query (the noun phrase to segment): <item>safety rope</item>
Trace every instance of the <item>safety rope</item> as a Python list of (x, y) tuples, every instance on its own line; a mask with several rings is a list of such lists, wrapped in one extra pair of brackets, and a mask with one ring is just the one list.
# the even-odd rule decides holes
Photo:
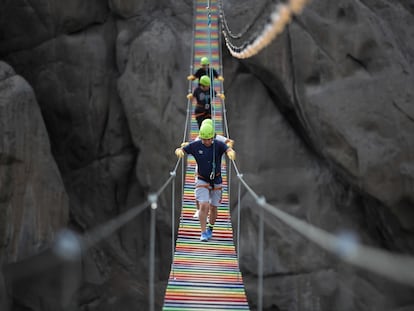
[[(232, 42), (231, 37), (225, 30), (223, 33), (227, 48), (234, 57), (241, 59), (248, 58), (258, 53), (267, 46), (283, 31), (285, 27), (291, 20), (293, 15), (300, 14), (305, 5), (310, 0), (289, 0), (288, 4), (277, 4), (270, 16), (270, 22), (264, 26), (262, 31), (259, 35), (255, 35), (249, 40), (240, 45), (236, 45)], [(221, 9), (220, 16), (225, 16), (224, 11)], [(224, 24), (224, 19), (222, 20), (223, 27), (226, 28)]]
[[(223, 96), (221, 99), (221, 107), (223, 127), (223, 135), (230, 139), (230, 135), (229, 130), (227, 119), (227, 114), (225, 102), (225, 98)], [(228, 201), (231, 202), (231, 190), (232, 176), (231, 172), (232, 162), (228, 161), (227, 164), (227, 185)], [(222, 50), (223, 49), (219, 48), (219, 73), (224, 77), (224, 71), (222, 63)], [(220, 87), (222, 91), (221, 93), (224, 95), (224, 84), (222, 80), (220, 80)], [(221, 24), (217, 22), (218, 33), (221, 33)], [(229, 212), (228, 224), (231, 226), (231, 216)], [(221, 36), (219, 36), (219, 47), (221, 47), (222, 43)], [(238, 224), (239, 227), (239, 221)], [(239, 230), (239, 228), (236, 229)]]
[[(210, 102), (211, 114), (211, 118), (214, 131), (215, 129), (215, 118), (216, 120), (215, 111), (215, 103), (214, 105), (215, 100), (214, 79), (212, 59), (211, 36), (211, 27), (212, 23), (211, 16), (211, 4), (209, 0), (207, 2), (207, 14), (208, 36), (208, 52), (210, 65), (208, 70), (210, 81), (210, 86), (209, 90), (210, 96), (209, 98)], [(210, 183), (214, 183), (216, 167), (215, 158), (215, 145), (213, 141), (213, 146), (212, 170), (210, 176)]]
[(259, 310), (263, 310), (263, 282), (264, 260), (264, 212), (262, 208), (259, 212), (259, 222), (258, 243), (258, 282), (257, 287), (258, 299), (257, 303), (258, 307), (257, 309)]

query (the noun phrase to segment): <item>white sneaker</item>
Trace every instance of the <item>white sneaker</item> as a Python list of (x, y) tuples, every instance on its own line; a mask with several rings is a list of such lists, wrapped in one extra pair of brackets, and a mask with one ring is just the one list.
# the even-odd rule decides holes
[(196, 210), (196, 211), (193, 216), (193, 218), (198, 219), (199, 219), (199, 210)]

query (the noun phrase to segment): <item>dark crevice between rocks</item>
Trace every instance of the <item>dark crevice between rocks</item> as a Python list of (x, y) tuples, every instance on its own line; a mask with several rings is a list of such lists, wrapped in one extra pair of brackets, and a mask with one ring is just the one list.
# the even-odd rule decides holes
[[(368, 234), (369, 233), (370, 237), (374, 239), (377, 245), (374, 245), (386, 250), (403, 254), (414, 254), (414, 242), (411, 242), (413, 237), (411, 232), (405, 231), (402, 227), (397, 217), (390, 210), (390, 209), (377, 199), (365, 193), (360, 195), (359, 199), (360, 205), (365, 214), (365, 223)], [(407, 203), (412, 206), (411, 202)]]
[(97, 21), (99, 20), (92, 21), (88, 24), (78, 28), (73, 27), (73, 30), (68, 30), (71, 29), (72, 28), (70, 24), (71, 23), (64, 24), (62, 28), (67, 30), (65, 31), (60, 31), (61, 34), (73, 35), (81, 33), (87, 31), (89, 28), (97, 26), (101, 26), (107, 23), (109, 19), (113, 16), (113, 12), (111, 11), (108, 3), (106, 1), (106, 5), (105, 7), (106, 13), (101, 20)]
[[(307, 123), (305, 117), (304, 117), (300, 108), (299, 101), (297, 97), (296, 86), (295, 64), (293, 57), (293, 50), (292, 43), (289, 25), (286, 30), (287, 38), (287, 44), (289, 51), (289, 59), (291, 71), (292, 83), (292, 87), (291, 85), (293, 100), (293, 105), (286, 104), (278, 105), (280, 111), (291, 126), (291, 127), (298, 137), (302, 140), (304, 144), (311, 153), (321, 160), (323, 158), (318, 149), (315, 145), (310, 136), (308, 132), (312, 127), (308, 126), (306, 129), (305, 124)], [(289, 97), (287, 92), (282, 85), (281, 81), (277, 81), (278, 85), (276, 89), (284, 96), (281, 100), (275, 101), (276, 104), (285, 102), (288, 103), (290, 102)]]
[(100, 22), (93, 22), (81, 28), (67, 31), (60, 34), (57, 35), (59, 35), (63, 34), (64, 35), (76, 35), (86, 33), (90, 28), (97, 27), (104, 25), (108, 20), (108, 16), (104, 21)]
[(360, 0), (359, 3), (364, 6), (364, 7), (375, 15), (377, 15), (375, 11), (368, 5), (366, 3), (364, 0)]
[[(105, 148), (104, 146), (105, 140), (105, 136), (109, 128), (109, 119), (110, 115), (109, 111), (109, 107), (106, 107), (105, 111), (104, 122), (104, 123), (102, 127), (99, 139), (99, 143), (98, 145), (99, 151), (100, 153), (105, 152)], [(89, 100), (87, 101), (91, 102), (92, 94), (92, 93), (90, 90), (90, 82), (88, 87), (89, 91)]]
[(31, 7), (32, 11), (37, 18), (37, 19), (39, 22), (44, 28), (46, 30), (50, 27), (46, 22), (46, 21), (42, 15), (41, 17), (41, 15), (37, 9), (38, 8), (34, 5), (33, 5), (31, 0), (27, 0), (26, 3)]
[[(313, 127), (308, 124), (305, 114), (302, 110), (298, 97), (296, 76), (295, 73), (295, 63), (292, 43), (290, 31), (290, 27), (286, 28), (287, 38), (287, 44), (289, 51), (289, 60), (291, 65), (292, 87), (292, 91), (293, 101), (292, 105), (278, 105), (279, 109), (291, 126), (291, 127), (307, 148), (320, 162), (325, 164), (330, 170), (337, 181), (344, 185), (348, 185), (352, 187), (354, 176), (349, 175), (346, 169), (345, 169), (339, 164), (332, 161), (323, 154), (322, 150), (323, 150), (322, 146), (318, 146), (318, 142), (311, 139), (311, 137), (317, 137), (317, 135), (312, 132)], [(286, 90), (282, 86), (277, 90), (283, 94), (284, 94), (285, 99), (288, 103), (289, 101)], [(358, 189), (354, 188), (357, 192), (362, 193)], [(333, 61), (327, 52), (327, 56)], [(275, 101), (276, 105), (281, 101)], [(302, 27), (306, 32), (306, 27)]]
[[(315, 44), (323, 53), (333, 64), (336, 63), (335, 59), (333, 58), (327, 50), (323, 48), (323, 44), (316, 39), (315, 37), (306, 27), (298, 18), (294, 17), (293, 20), (302, 30), (308, 34), (310, 38), (314, 41)], [(289, 38), (288, 37), (290, 51), (292, 51), (292, 47), (290, 35), (290, 30), (289, 32), (290, 26), (287, 26), (286, 31), (287, 34)]]
[(414, 122), (414, 118), (407, 113), (400, 107), (399, 106), (394, 100), (392, 103), (395, 108), (404, 115), (411, 121)]
[(291, 128), (304, 143), (307, 148), (313, 152), (311, 153), (320, 157), (318, 152), (310, 138), (307, 131), (302, 124), (297, 113), (292, 106), (288, 95), (282, 83), (278, 80), (274, 79), (274, 74), (263, 67), (259, 67), (256, 63), (254, 68), (250, 67), (248, 63), (241, 62), (238, 71), (240, 73), (246, 72), (254, 75), (257, 79), (261, 81), (267, 90), (269, 96)]
[[(414, 3), (413, 1), (403, 0), (399, 0), (395, 1), (397, 2), (406, 10), (412, 15), (414, 15)], [(388, 1), (393, 4), (395, 0)]]
[(15, 156), (4, 154), (5, 153), (0, 153), (0, 165), (6, 165), (8, 166), (14, 164), (22, 164), (25, 162), (21, 160), (14, 157)]
[(367, 66), (364, 63), (364, 62), (358, 59), (351, 55), (352, 54), (347, 53), (346, 56), (346, 58), (350, 59), (352, 61), (357, 64), (361, 67), (368, 73), (369, 73)]
[(69, 209), (69, 213), (68, 228), (69, 228), (75, 232), (82, 234), (87, 230), (87, 228), (86, 224), (77, 217), (76, 216), (73, 209)]
[[(100, 162), (109, 158), (113, 158), (124, 155), (125, 154), (132, 154), (136, 156), (134, 157), (137, 157), (139, 152), (132, 144), (128, 146), (126, 146), (117, 152), (115, 153), (107, 153), (100, 155), (97, 157), (86, 163), (82, 163), (82, 165), (70, 170), (72, 173), (81, 170), (85, 169), (96, 163)], [(64, 169), (64, 170), (60, 169), (60, 163), (57, 158), (53, 155), (55, 160), (58, 165), (61, 174), (63, 174), (68, 171), (68, 169)]]

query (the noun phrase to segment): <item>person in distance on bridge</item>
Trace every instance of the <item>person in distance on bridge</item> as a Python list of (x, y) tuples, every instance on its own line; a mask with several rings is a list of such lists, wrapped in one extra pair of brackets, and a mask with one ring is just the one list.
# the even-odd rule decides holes
[[(195, 199), (199, 202), (200, 208), (199, 218), (201, 231), (200, 241), (205, 242), (212, 238), (214, 224), (217, 217), (217, 207), (221, 200), (222, 192), (221, 159), (225, 152), (230, 160), (235, 160), (236, 154), (234, 150), (223, 143), (214, 138), (214, 129), (212, 125), (208, 124), (203, 124), (199, 131), (200, 140), (195, 140), (184, 147), (180, 147), (175, 150), (175, 153), (178, 158), (183, 158), (185, 153), (190, 154), (195, 158), (197, 165), (197, 177), (195, 189)], [(206, 221), (210, 210), (210, 224), (207, 229)]]
[[(191, 93), (187, 95), (187, 99), (195, 99), (195, 109), (194, 114), (198, 124), (199, 129), (203, 120), (211, 118), (211, 97), (210, 90), (211, 80), (206, 74), (199, 79), (199, 87), (195, 88), (192, 94)], [(224, 94), (217, 94), (215, 90), (213, 90), (213, 97), (217, 96), (224, 100), (225, 97)]]
[[(192, 81), (198, 79), (199, 79), (206, 74), (209, 78), (210, 76), (210, 63), (208, 58), (206, 57), (202, 57), (200, 61), (200, 68), (193, 74), (188, 76), (187, 79)], [(224, 79), (213, 67), (212, 69), (212, 77), (221, 81), (224, 81)]]

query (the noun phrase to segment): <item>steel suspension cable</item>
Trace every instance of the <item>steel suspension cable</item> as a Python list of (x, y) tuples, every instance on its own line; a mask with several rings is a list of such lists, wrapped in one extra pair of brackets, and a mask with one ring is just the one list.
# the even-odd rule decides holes
[(306, 238), (330, 253), (334, 254), (344, 261), (392, 280), (407, 285), (414, 286), (414, 257), (392, 253), (372, 247), (363, 245), (357, 242), (352, 235), (348, 235), (344, 234), (334, 235), (306, 222), (288, 214), (276, 207), (266, 203), (266, 199), (262, 196), (258, 196), (254, 190), (246, 183), (238, 169), (235, 161), (232, 161), (239, 180), (256, 201), (257, 204), (268, 212), (275, 216)]
[(149, 259), (149, 310), (154, 311), (155, 305), (155, 249), (156, 227), (156, 210), (158, 206), (156, 197), (154, 197), (151, 203), (150, 232), (150, 236)]
[(82, 236), (81, 236), (79, 241), (82, 247), (85, 251), (112, 234), (127, 223), (137, 216), (147, 207), (151, 204), (154, 197), (157, 198), (163, 192), (166, 187), (175, 177), (176, 171), (179, 164), (181, 160), (177, 160), (174, 169), (170, 174), (170, 176), (164, 183), (157, 192), (149, 195), (147, 200), (141, 204), (135, 207), (129, 209), (123, 213), (112, 219), (88, 231)]
[(238, 193), (237, 212), (237, 250), (238, 266), (240, 270), (240, 252), (241, 254), (240, 243), (241, 240), (240, 235), (240, 231), (241, 223), (240, 225), (241, 219), (241, 181), (239, 181), (238, 184)]
[[(187, 99), (186, 121), (185, 123), (184, 130), (183, 138), (182, 142), (189, 141), (190, 132), (191, 124), (191, 115), (192, 101), (191, 99)], [(194, 70), (194, 66), (193, 65), (194, 61), (195, 31), (195, 27), (193, 27), (192, 34), (191, 54), (190, 67), (190, 73), (188, 74), (192, 75)], [(187, 94), (191, 94), (192, 92), (192, 82), (190, 79), (188, 82), (188, 89)], [(196, 12), (196, 1), (194, 1), (193, 4), (193, 12)], [(196, 17), (194, 13), (193, 16), (193, 25), (195, 25)]]
[(222, 100), (222, 112), (223, 116), (224, 130), (224, 136), (230, 138), (230, 136), (228, 124), (227, 115), (227, 111), (225, 103), (225, 100)]
[(264, 213), (262, 208), (259, 212), (259, 223), (258, 244), (258, 278), (257, 290), (258, 296), (258, 311), (262, 311), (263, 307), (263, 282), (264, 260)]
[(171, 245), (171, 266), (172, 276), (174, 279), (174, 266), (175, 246), (175, 185), (176, 179), (175, 182), (171, 182), (171, 190), (172, 194), (171, 199)]
[[(184, 157), (182, 160), (182, 164), (181, 181), (181, 192), (183, 195), (184, 191), (185, 177), (185, 172)], [(180, 226), (182, 225), (183, 221), (181, 220), (183, 220), (182, 216), (183, 217), (182, 213), (180, 213)]]
[[(154, 294), (155, 296), (154, 285), (155, 257), (155, 230), (156, 222), (155, 213), (158, 206), (157, 200), (170, 182), (175, 178), (180, 159), (178, 159), (175, 165), (174, 170), (170, 172), (170, 176), (159, 189), (154, 193), (149, 194), (147, 200), (139, 205), (129, 209), (116, 217), (88, 231), (81, 236), (67, 229), (64, 229), (58, 233), (52, 249), (54, 253), (64, 260), (76, 261), (81, 257), (83, 253), (104, 239), (111, 235), (116, 231), (136, 217), (149, 206), (151, 207), (150, 237), (149, 260), (149, 310), (154, 311)], [(175, 199), (173, 195), (173, 203)], [(174, 209), (174, 205), (171, 207)]]

